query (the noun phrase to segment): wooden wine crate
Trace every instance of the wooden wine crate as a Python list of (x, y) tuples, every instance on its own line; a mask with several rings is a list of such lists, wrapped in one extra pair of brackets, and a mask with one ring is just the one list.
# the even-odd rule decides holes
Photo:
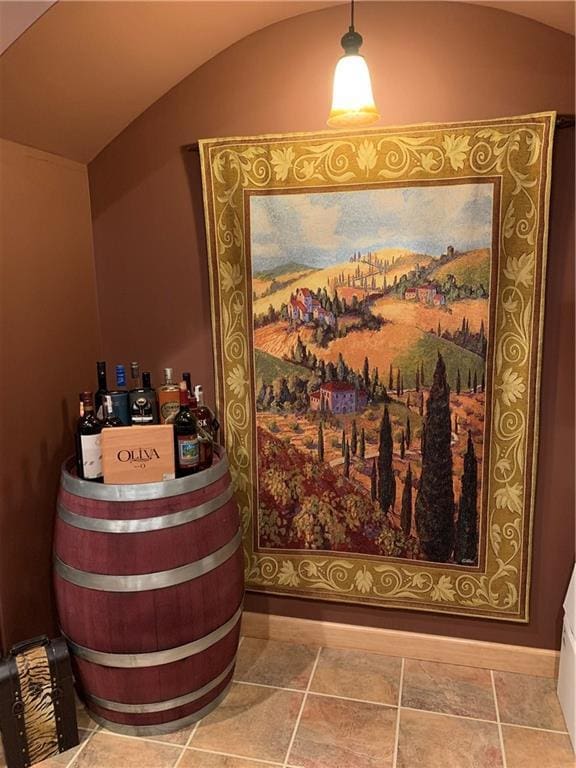
[(153, 426), (139, 426), (108, 428), (101, 431), (102, 459), (104, 483), (111, 484), (136, 484), (163, 481), (175, 478), (173, 425), (155, 425)]

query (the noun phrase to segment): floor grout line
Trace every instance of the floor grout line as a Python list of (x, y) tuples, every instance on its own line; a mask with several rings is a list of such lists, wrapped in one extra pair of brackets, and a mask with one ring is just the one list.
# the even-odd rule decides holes
[(524, 729), (537, 731), (561, 735), (569, 735), (569, 731), (565, 731), (550, 729), (527, 725), (513, 723), (503, 722), (501, 720), (501, 725), (508, 727), (520, 728)]
[(188, 752), (193, 751), (209, 754), (213, 754), (221, 756), (234, 758), (237, 759), (270, 765), (280, 768), (285, 768), (284, 763), (261, 758), (249, 757), (240, 754), (211, 750), (192, 745), (185, 748)]
[(419, 713), (436, 715), (467, 720), (472, 721), (493, 724), (491, 725), (496, 725), (498, 721), (487, 719), (474, 717), (463, 715), (444, 712), (433, 710), (422, 709), (413, 707), (403, 706), (400, 708), (407, 711), (419, 712)]
[(395, 736), (392, 768), (396, 768), (397, 764), (400, 725), (401, 709), (402, 695), (403, 691), (404, 675), (405, 660), (403, 657), (402, 659), (400, 675), (398, 699), (397, 706), (397, 713), (395, 729)]
[(79, 755), (83, 751), (98, 729), (88, 730), (88, 735), (86, 739), (80, 744), (78, 749), (64, 768), (71, 768)]
[(289, 758), (300, 722), (311, 685), (320, 657), (322, 647), (319, 647), (316, 656), (304, 695), (302, 701), (294, 727), (283, 764), (285, 768), (289, 765)]
[(188, 747), (200, 723), (199, 719), (194, 725), (188, 738), (174, 764), (173, 768), (178, 768), (179, 765), (182, 759), (185, 754)]
[(490, 672), (494, 701), (496, 715), (496, 719), (498, 728), (501, 751), (503, 764), (503, 768), (507, 768), (507, 761), (505, 749), (502, 729), (499, 712), (499, 708), (497, 696), (494, 676), (494, 672), (491, 670)]
[(287, 687), (275, 686), (270, 684), (260, 683), (235, 679), (233, 681), (235, 684), (260, 687), (284, 691), (299, 693), (301, 694), (305, 692), (306, 688), (299, 688), (301, 689)]

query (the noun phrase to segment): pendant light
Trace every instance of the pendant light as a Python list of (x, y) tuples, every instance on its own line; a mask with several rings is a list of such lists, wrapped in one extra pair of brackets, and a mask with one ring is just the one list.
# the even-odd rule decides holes
[(377, 121), (380, 117), (374, 102), (369, 71), (365, 59), (359, 52), (364, 38), (354, 30), (354, 0), (351, 0), (351, 21), (348, 32), (341, 38), (341, 44), (345, 52), (336, 65), (334, 76), (332, 108), (327, 122), (330, 127), (352, 127), (368, 125)]

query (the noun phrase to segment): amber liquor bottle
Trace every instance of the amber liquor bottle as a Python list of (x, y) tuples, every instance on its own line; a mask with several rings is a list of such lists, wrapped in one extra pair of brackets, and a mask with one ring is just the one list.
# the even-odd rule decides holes
[(179, 412), (180, 404), (179, 386), (173, 383), (173, 368), (164, 368), (164, 384), (157, 389), (159, 416), (159, 420), (161, 424), (173, 423), (176, 415)]
[(78, 477), (82, 479), (101, 482), (103, 478), (102, 467), (101, 436), (102, 424), (96, 416), (94, 409), (93, 392), (87, 391), (82, 393), (81, 400), (83, 415), (78, 419), (75, 436), (76, 448), (76, 467)]
[(182, 381), (179, 387), (179, 409), (174, 419), (174, 432), (176, 477), (182, 477), (197, 472), (199, 468), (199, 443), (196, 418), (189, 408), (189, 397), (186, 383)]

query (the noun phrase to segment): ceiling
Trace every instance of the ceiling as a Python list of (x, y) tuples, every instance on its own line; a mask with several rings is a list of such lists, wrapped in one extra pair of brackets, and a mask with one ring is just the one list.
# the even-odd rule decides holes
[[(192, 71), (238, 40), (274, 22), (348, 1), (315, 2), (311, 0), (189, 1), (159, 0), (152, 2), (101, 0), (97, 2), (0, 2), (1, 35), (0, 40), (0, 89), (2, 104), (0, 119), (0, 136), (83, 162), (88, 162), (141, 113)], [(528, 17), (574, 35), (574, 2), (485, 2), (478, 3)]]

